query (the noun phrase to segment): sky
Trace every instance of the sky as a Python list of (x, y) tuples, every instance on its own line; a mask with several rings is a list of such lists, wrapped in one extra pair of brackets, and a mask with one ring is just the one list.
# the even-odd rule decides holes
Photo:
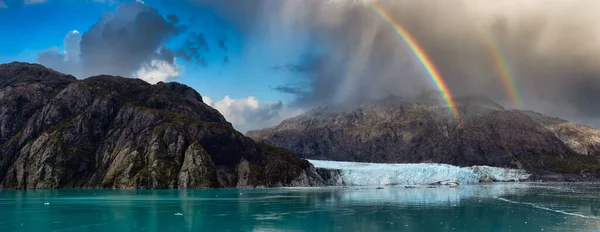
[[(422, 57), (415, 57), (414, 46), (406, 44), (393, 27), (398, 24), (408, 32), (438, 72), (453, 97), (472, 96), (485, 96), (498, 102), (508, 109), (530, 110), (598, 127), (600, 123), (600, 30), (600, 0), (504, 0), (429, 0), (174, 0), (0, 0), (0, 64), (14, 61), (35, 62), (79, 78), (102, 74), (139, 78), (150, 82), (175, 81), (191, 86), (203, 96), (206, 103), (216, 108), (241, 132), (272, 126), (284, 119), (317, 107), (331, 104), (354, 105), (392, 95), (417, 98), (425, 91), (440, 92), (428, 71), (423, 69)], [(387, 18), (373, 8), (375, 1), (385, 12)]]

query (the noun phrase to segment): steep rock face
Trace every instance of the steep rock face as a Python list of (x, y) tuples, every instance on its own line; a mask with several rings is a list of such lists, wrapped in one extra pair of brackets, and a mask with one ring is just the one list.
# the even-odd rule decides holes
[(10, 64), (0, 64), (0, 143), (3, 143), (10, 139), (13, 135), (20, 131), (25, 124), (27, 120), (31, 116), (54, 96), (68, 85), (76, 80), (73, 76), (66, 75), (47, 69), (40, 65), (16, 63)]
[(447, 109), (432, 98), (417, 102), (395, 97), (391, 97), (378, 101), (354, 108), (320, 108), (300, 116), (286, 120), (274, 128), (248, 132), (249, 136), (259, 141), (287, 148), (304, 158), (343, 161), (390, 163), (410, 163), (427, 162), (444, 163), (461, 166), (484, 165), (535, 170), (545, 170), (564, 173), (578, 173), (600, 168), (598, 157), (600, 153), (600, 141), (597, 136), (599, 132), (591, 128), (570, 124), (565, 121), (555, 122), (544, 116), (524, 111), (508, 110), (488, 99), (475, 97), (459, 99), (460, 120), (453, 119)]
[(600, 148), (600, 130), (595, 129), (588, 126), (575, 124), (562, 119), (549, 117), (530, 111), (522, 111), (525, 113), (538, 123), (551, 131), (566, 144), (577, 153), (585, 155), (594, 155), (599, 154)]
[[(99, 76), (80, 80), (46, 69), (41, 66), (19, 63), (0, 65), (0, 80), (3, 96), (0, 100), (2, 133), (0, 161), (0, 184), (2, 188), (23, 188), (96, 187), (119, 188), (187, 188), (265, 186), (290, 186), (300, 183), (307, 185), (321, 185), (323, 181), (310, 164), (285, 150), (258, 143), (234, 130), (230, 124), (215, 110), (203, 103), (200, 95), (189, 87), (176, 83), (162, 83), (151, 85), (141, 80), (107, 76)], [(26, 98), (17, 104), (13, 102), (21, 98)]]

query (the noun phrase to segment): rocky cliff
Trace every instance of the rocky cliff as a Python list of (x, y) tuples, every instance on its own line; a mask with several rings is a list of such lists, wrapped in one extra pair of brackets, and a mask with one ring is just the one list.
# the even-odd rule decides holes
[(461, 116), (459, 120), (453, 118), (446, 108), (434, 97), (429, 95), (417, 101), (393, 97), (351, 108), (331, 107), (320, 108), (299, 116), (284, 121), (274, 128), (248, 132), (249, 136), (259, 141), (287, 148), (305, 158), (343, 161), (406, 163), (430, 162), (451, 164), (460, 166), (485, 165), (562, 173), (569, 173), (587, 176), (598, 176), (600, 148), (600, 132), (592, 128), (545, 116), (534, 112), (514, 110), (506, 110), (498, 104), (486, 98), (476, 97), (458, 99), (458, 108)]
[(199, 93), (184, 85), (176, 83), (161, 83), (151, 85), (141, 80), (109, 76), (97, 76), (82, 80), (47, 69), (42, 66), (23, 63), (0, 64), (0, 187), (18, 189), (76, 187), (134, 188), (193, 188), (263, 186), (267, 187), (320, 185), (323, 181), (311, 164), (286, 150), (255, 142), (234, 130), (219, 112), (204, 104)]

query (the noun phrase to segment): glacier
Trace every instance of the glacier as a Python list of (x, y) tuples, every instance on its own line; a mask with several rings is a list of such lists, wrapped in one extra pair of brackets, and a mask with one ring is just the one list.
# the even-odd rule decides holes
[(337, 170), (337, 174), (331, 175), (332, 180), (328, 180), (330, 185), (359, 186), (411, 185), (450, 184), (476, 184), (482, 182), (494, 181), (501, 182), (514, 181), (516, 182), (526, 180), (531, 176), (524, 170), (483, 166), (461, 167), (446, 164), (424, 163), (397, 163), (391, 164), (350, 162), (315, 160), (307, 160), (311, 163), (318, 169), (325, 170)]

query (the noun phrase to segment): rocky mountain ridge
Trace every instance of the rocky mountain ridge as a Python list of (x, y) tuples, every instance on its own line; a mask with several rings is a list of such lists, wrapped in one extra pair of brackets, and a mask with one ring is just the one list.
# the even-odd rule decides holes
[(258, 143), (234, 130), (219, 112), (205, 104), (199, 94), (189, 87), (176, 83), (161, 83), (151, 85), (141, 80), (109, 76), (96, 76), (81, 80), (54, 71), (39, 65), (16, 62), (0, 66), (0, 188), (36, 189), (41, 188), (82, 187), (121, 188), (173, 188), (306, 186), (319, 185), (324, 182), (311, 164), (284, 149)]
[[(447, 108), (433, 97), (414, 101), (399, 97), (391, 97), (352, 108), (323, 107), (284, 121), (275, 127), (256, 131), (251, 131), (246, 134), (258, 141), (286, 148), (304, 158), (325, 160), (388, 163), (443, 163), (461, 166), (484, 165), (512, 168), (526, 169), (552, 179), (552, 173), (571, 174), (587, 177), (600, 177), (600, 131), (590, 127), (574, 124), (565, 120), (548, 117), (531, 111), (508, 110), (489, 99), (481, 97), (470, 97), (457, 99), (460, 120), (453, 119)], [(557, 175), (558, 181), (565, 175)]]

